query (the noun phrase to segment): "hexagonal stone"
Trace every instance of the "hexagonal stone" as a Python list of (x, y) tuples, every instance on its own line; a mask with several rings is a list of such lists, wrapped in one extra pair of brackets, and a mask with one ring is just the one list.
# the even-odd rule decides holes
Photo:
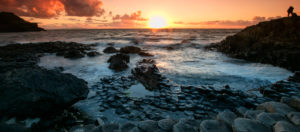
[(295, 111), (294, 109), (285, 104), (277, 102), (266, 102), (265, 105), (265, 107), (268, 112), (277, 113), (283, 114), (286, 115), (291, 112)]
[(106, 124), (102, 126), (102, 132), (113, 132), (119, 130), (119, 125), (114, 123), (110, 123), (112, 124)]
[(298, 97), (292, 97), (289, 102), (288, 105), (292, 107), (298, 109), (296, 110), (300, 110), (300, 98)]
[(142, 130), (137, 127), (135, 127), (128, 132), (142, 132)]
[(224, 111), (219, 113), (218, 112), (217, 119), (218, 121), (223, 122), (228, 125), (231, 126), (232, 126), (234, 119), (238, 118), (237, 117), (236, 114), (232, 113), (234, 112), (228, 111)]
[(247, 108), (243, 107), (238, 107), (237, 109), (236, 107), (237, 114), (241, 115), (239, 116), (244, 116), (245, 112), (246, 114)]
[(271, 132), (271, 129), (267, 127), (261, 123), (255, 120), (251, 120), (246, 118), (238, 118), (234, 120), (233, 128), (234, 132)]
[(136, 125), (132, 123), (126, 123), (120, 126), (120, 131), (123, 132), (130, 132), (134, 127), (135, 129)]
[(202, 121), (187, 118), (183, 118), (185, 119), (180, 119), (179, 122), (181, 122), (185, 124), (189, 125), (197, 129), (199, 126), (201, 122)]
[(158, 128), (159, 130), (158, 123), (156, 121), (150, 120), (145, 120), (147, 121), (142, 121), (138, 122), (138, 128), (139, 128), (144, 131), (149, 132), (153, 132), (157, 130)]
[(281, 121), (277, 122), (274, 126), (274, 132), (299, 132), (299, 130), (300, 128), (293, 125), (292, 124), (285, 121)]
[(288, 114), (288, 117), (291, 122), (296, 125), (300, 125), (300, 112), (292, 112)]
[(262, 112), (264, 113), (259, 113), (261, 114), (257, 115), (257, 120), (265, 125), (269, 127), (271, 127), (275, 124), (277, 123), (275, 122), (281, 121), (285, 121), (286, 119), (284, 116), (284, 115), (277, 113), (268, 113)]
[(198, 130), (194, 127), (183, 122), (179, 122), (173, 126), (173, 132), (198, 132)]
[(257, 115), (265, 111), (263, 110), (249, 110), (245, 113), (244, 117), (247, 118), (255, 120)]
[(162, 130), (171, 131), (173, 127), (173, 126), (176, 122), (176, 121), (169, 119), (163, 119), (159, 121), (158, 120), (158, 125)]
[(214, 120), (204, 120), (200, 125), (200, 131), (203, 132), (232, 132), (231, 126), (230, 128), (228, 125), (225, 124), (225, 123)]

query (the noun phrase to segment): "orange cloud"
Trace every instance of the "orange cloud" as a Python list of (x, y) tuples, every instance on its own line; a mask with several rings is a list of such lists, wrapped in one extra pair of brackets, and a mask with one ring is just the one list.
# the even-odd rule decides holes
[(63, 11), (65, 11), (67, 15), (72, 16), (101, 16), (104, 12), (104, 10), (100, 7), (102, 6), (102, 2), (98, 0), (0, 0), (0, 11), (4, 11), (13, 12), (17, 14), (17, 15), (24, 16), (40, 18), (49, 18), (57, 16)]

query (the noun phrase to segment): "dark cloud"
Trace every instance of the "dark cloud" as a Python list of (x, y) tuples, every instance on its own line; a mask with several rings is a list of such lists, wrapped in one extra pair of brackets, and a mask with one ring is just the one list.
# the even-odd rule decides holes
[(114, 16), (113, 18), (114, 22), (115, 20), (126, 21), (147, 21), (148, 19), (142, 17), (142, 12), (140, 11), (136, 11), (138, 12), (135, 12), (129, 15), (128, 14), (120, 15), (119, 14)]
[(102, 8), (101, 10), (102, 2), (98, 0), (60, 0), (63, 4), (65, 8), (67, 15), (72, 16), (99, 16), (103, 15), (105, 11)]
[(0, 11), (4, 11), (13, 12), (21, 16), (26, 16), (40, 18), (49, 18), (57, 16), (62, 12), (65, 11), (67, 15), (72, 16), (101, 16), (105, 11), (101, 8), (102, 6), (102, 1), (98, 0), (0, 0)]

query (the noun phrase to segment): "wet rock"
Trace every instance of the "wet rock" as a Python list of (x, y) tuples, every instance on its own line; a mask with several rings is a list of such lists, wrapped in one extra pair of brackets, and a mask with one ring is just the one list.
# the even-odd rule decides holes
[(83, 132), (85, 131), (83, 127), (84, 126), (76, 126), (72, 127), (69, 131), (70, 132), (80, 132), (78, 131)]
[(140, 52), (142, 50), (138, 47), (132, 46), (127, 46), (120, 49), (121, 54), (122, 53), (127, 53), (125, 54), (131, 53), (135, 54)]
[(117, 53), (119, 51), (113, 47), (108, 47), (104, 49), (103, 52), (106, 53)]
[(159, 75), (159, 70), (156, 66), (156, 65), (150, 62), (155, 62), (153, 61), (148, 61), (144, 59), (140, 62), (139, 63), (131, 72), (148, 90), (151, 90), (159, 88), (160, 82), (161, 84), (162, 78), (160, 74)]
[(291, 112), (295, 111), (294, 109), (285, 104), (278, 102), (268, 102), (264, 103), (265, 105), (265, 109), (270, 112), (274, 113), (278, 113), (286, 115)]
[(67, 51), (64, 55), (64, 58), (76, 59), (84, 57), (84, 54), (79, 50), (69, 50), (71, 51)]
[(137, 53), (141, 56), (147, 57), (151, 57), (155, 55), (149, 54), (151, 53), (143, 52), (144, 51)]
[(288, 104), (289, 103), (291, 99), (287, 97), (282, 97), (280, 100), (281, 104), (282, 103)]
[(292, 97), (289, 102), (288, 105), (298, 110), (300, 110), (300, 98), (298, 97)]
[(299, 126), (300, 124), (300, 112), (292, 112), (288, 114), (288, 117), (290, 121), (294, 124)]
[(87, 56), (92, 57), (98, 56), (101, 55), (100, 53), (95, 51), (90, 51), (92, 52), (88, 52), (87, 55)]
[(271, 129), (265, 126), (261, 123), (257, 121), (244, 118), (238, 118), (234, 120), (233, 129), (236, 132), (246, 132), (244, 131), (249, 132), (271, 132)]
[(270, 128), (274, 125), (275, 125), (276, 122), (281, 121), (285, 121), (286, 119), (284, 116), (284, 115), (276, 113), (266, 113), (264, 112), (257, 115), (257, 120), (264, 124), (266, 126), (270, 127)]
[(232, 131), (231, 127), (228, 126), (223, 123), (221, 123), (215, 120), (204, 120), (200, 125), (200, 131), (203, 132), (232, 132)]
[(288, 78), (288, 81), (299, 82), (300, 82), (300, 71), (295, 71), (294, 75)]
[(110, 124), (106, 124), (102, 126), (102, 132), (112, 132), (120, 130), (119, 129), (119, 125), (114, 123)]
[(120, 131), (123, 132), (129, 132), (136, 127), (136, 125), (132, 123), (126, 123), (122, 125), (121, 124)]
[(243, 107), (239, 107), (236, 109), (237, 113), (241, 116), (244, 116), (247, 111), (247, 108)]
[(158, 122), (158, 126), (163, 130), (167, 131), (171, 131), (173, 127), (173, 126), (176, 122), (176, 121), (169, 119), (163, 119), (159, 121)]
[(80, 100), (86, 98), (89, 91), (87, 85), (87, 84), (84, 80), (76, 78), (76, 77), (70, 74), (62, 74), (58, 72), (37, 68), (34, 69), (30, 68), (25, 68), (12, 71), (6, 72), (3, 77), (0, 76), (0, 95), (0, 111), (1, 117), (6, 116), (36, 117), (45, 116), (49, 116), (49, 114), (59, 112), (75, 103)]
[(149, 132), (153, 132), (159, 129), (158, 124), (156, 121), (150, 120), (145, 120), (147, 121), (142, 121), (138, 122), (138, 128), (139, 128), (144, 131)]
[(274, 126), (274, 132), (299, 132), (300, 127), (297, 127), (293, 125), (292, 124), (285, 121), (281, 121), (277, 122)]
[(128, 132), (144, 132), (142, 130), (137, 127), (135, 127)]
[(30, 129), (26, 128), (23, 126), (19, 124), (10, 124), (0, 123), (0, 131), (3, 132), (30, 132)]
[(197, 132), (198, 130), (194, 127), (190, 125), (186, 124), (183, 122), (179, 122), (173, 126), (173, 132)]
[(257, 115), (265, 111), (263, 110), (249, 110), (245, 113), (244, 117), (246, 118), (253, 119), (255, 120)]
[(219, 113), (218, 112), (217, 119), (218, 121), (223, 122), (228, 125), (231, 126), (232, 126), (232, 124), (235, 118), (236, 119), (237, 117), (233, 112), (229, 111), (224, 111)]
[(114, 70), (117, 71), (121, 71), (127, 69), (128, 67), (127, 63), (129, 63), (130, 59), (130, 57), (128, 55), (124, 54), (119, 54), (115, 55), (111, 57), (110, 58), (108, 61), (110, 63), (109, 68)]

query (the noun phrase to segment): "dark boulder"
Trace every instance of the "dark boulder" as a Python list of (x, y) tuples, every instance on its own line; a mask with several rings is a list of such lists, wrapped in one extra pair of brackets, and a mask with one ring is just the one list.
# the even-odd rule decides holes
[(21, 68), (3, 73), (0, 77), (0, 117), (8, 116), (25, 117), (41, 117), (48, 116), (52, 114), (57, 113), (70, 106), (76, 102), (87, 97), (88, 91), (87, 83), (84, 80), (76, 78), (76, 77), (70, 74), (64, 74), (54, 71), (47, 70), (39, 68)]
[(300, 70), (300, 44), (299, 46), (300, 38), (300, 17), (289, 17), (287, 18), (282, 18), (266, 22), (262, 22), (256, 25), (248, 27), (233, 36), (228, 37), (220, 43), (209, 46), (208, 49), (212, 48), (216, 48), (217, 50), (227, 54), (232, 57), (243, 59), (256, 62), (272, 64), (278, 66), (286, 68), (293, 71)]
[(0, 32), (21, 32), (38, 31), (45, 31), (45, 30), (39, 27), (37, 23), (32, 23), (28, 22), (12, 13), (6, 12), (0, 12)]
[(161, 74), (160, 76), (159, 70), (156, 66), (154, 60), (148, 59), (143, 59), (143, 60), (139, 62), (137, 66), (131, 71), (134, 76), (149, 90), (153, 90), (159, 88), (159, 86), (162, 80), (163, 80)]
[(108, 47), (104, 49), (103, 52), (106, 53), (115, 53), (119, 51), (113, 47)]
[(26, 128), (23, 126), (19, 124), (10, 124), (0, 123), (0, 132), (30, 132), (30, 129)]
[(133, 46), (127, 46), (120, 49), (121, 54), (122, 53), (131, 53), (135, 54), (141, 52), (141, 48)]
[(149, 53), (145, 52), (141, 51), (143, 52), (138, 53), (140, 56), (149, 57), (155, 56)]
[(87, 55), (87, 56), (92, 57), (98, 56), (101, 55), (100, 53), (95, 51), (90, 51), (92, 52), (88, 52)]
[(131, 62), (130, 61), (130, 57), (128, 55), (124, 54), (116, 54), (118, 55), (111, 56), (109, 60), (108, 61), (110, 64), (109, 68), (114, 70), (117, 71), (121, 71), (127, 69), (128, 67), (127, 63)]
[(69, 50), (71, 51), (67, 51), (64, 55), (65, 58), (76, 59), (81, 58), (85, 56), (84, 53), (83, 53), (79, 50)]

